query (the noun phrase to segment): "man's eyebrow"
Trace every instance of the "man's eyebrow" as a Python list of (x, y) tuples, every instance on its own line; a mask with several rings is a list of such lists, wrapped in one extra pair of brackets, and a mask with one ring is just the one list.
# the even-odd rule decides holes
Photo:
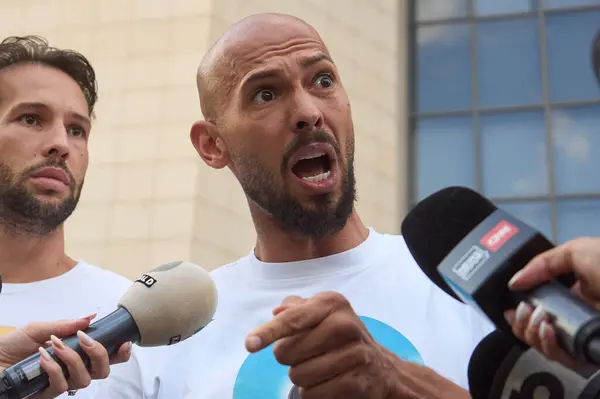
[[(265, 69), (254, 72), (248, 75), (243, 81), (242, 85), (245, 86), (264, 79), (277, 77), (281, 74), (281, 70), (278, 68), (274, 68), (270, 69)], [(302, 67), (307, 68), (312, 66), (320, 62), (325, 61), (329, 62), (334, 65), (334, 63), (330, 56), (324, 53), (320, 53), (313, 56), (307, 57), (302, 59), (300, 63)]]
[(313, 56), (309, 57), (306, 58), (301, 61), (301, 65), (304, 67), (310, 67), (320, 62), (325, 61), (330, 62), (328, 63), (334, 64), (334, 63), (330, 56), (324, 53), (320, 53)]
[(245, 78), (243, 82), (243, 86), (249, 85), (255, 82), (270, 78), (276, 77), (280, 75), (280, 69), (276, 68), (271, 69), (266, 69), (257, 71), (250, 74)]

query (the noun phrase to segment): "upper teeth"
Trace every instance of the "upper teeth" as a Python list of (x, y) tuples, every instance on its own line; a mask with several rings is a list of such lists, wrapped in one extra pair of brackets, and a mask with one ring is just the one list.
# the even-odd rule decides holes
[(330, 171), (326, 171), (328, 172), (321, 173), (315, 176), (310, 176), (302, 177), (303, 180), (305, 180), (313, 182), (319, 182), (324, 180), (328, 178), (329, 177), (331, 172)]
[(315, 150), (308, 154), (301, 157), (300, 159), (303, 160), (312, 159), (320, 157), (326, 155), (326, 152), (322, 150)]

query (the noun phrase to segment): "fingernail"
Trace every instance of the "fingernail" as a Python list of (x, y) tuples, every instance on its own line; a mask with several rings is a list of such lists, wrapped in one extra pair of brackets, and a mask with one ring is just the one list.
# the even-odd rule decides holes
[(52, 345), (52, 341), (48, 340), (50, 341), (46, 341), (45, 345), (47, 346), (45, 347), (51, 347)]
[(83, 317), (85, 318), (83, 319), (90, 320), (94, 319), (97, 315), (97, 313), (93, 313), (85, 317)]
[(508, 324), (512, 325), (514, 320), (514, 314), (510, 313), (512, 312), (506, 311), (508, 312), (504, 312), (504, 317)]
[(524, 302), (520, 302), (516, 310), (516, 314), (515, 317), (517, 322), (520, 322), (524, 320), (528, 315), (531, 310), (530, 306)]
[(547, 339), (549, 327), (549, 323), (545, 321), (542, 321), (539, 333), (540, 339), (544, 340)]
[(246, 342), (245, 344), (247, 349), (251, 352), (253, 352), (259, 350), (261, 346), (261, 341), (260, 337), (253, 335), (248, 337), (247, 336)]
[(545, 312), (543, 308), (544, 307), (538, 306), (533, 312), (530, 319), (529, 324), (529, 328), (534, 327), (540, 324), (545, 317)]
[(51, 335), (51, 340), (54, 345), (55, 346), (59, 349), (61, 349), (61, 350), (66, 348), (62, 341), (60, 339), (53, 335)]
[(132, 351), (132, 346), (134, 345), (130, 342), (128, 342), (126, 348), (126, 352), (128, 356), (130, 356)]
[(94, 342), (95, 341), (84, 332), (80, 330), (78, 332), (77, 330), (77, 335), (80, 340), (84, 345), (89, 347), (92, 346), (93, 346)]
[(41, 347), (40, 346), (38, 350), (42, 358), (47, 361), (51, 361), (52, 359), (51, 355), (48, 352), (45, 348)]
[(515, 283), (522, 275), (523, 274), (522, 271), (519, 271), (512, 277), (508, 284), (509, 288), (513, 288), (512, 287)]

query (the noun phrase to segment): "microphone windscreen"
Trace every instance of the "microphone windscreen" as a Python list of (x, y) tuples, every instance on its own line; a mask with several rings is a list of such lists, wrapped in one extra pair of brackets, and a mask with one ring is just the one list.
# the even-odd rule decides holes
[(431, 195), (420, 202), (410, 211), (401, 224), (401, 231), (410, 253), (422, 270), (436, 285), (455, 298), (460, 300), (454, 292), (446, 283), (437, 271), (437, 267), (453, 248), (479, 224), (497, 209), (495, 205), (473, 190), (462, 187), (447, 187)]
[(573, 369), (568, 368), (557, 362), (548, 360), (544, 355), (534, 349), (519, 344), (514, 339), (498, 330), (488, 335), (475, 349), (471, 358), (468, 369), (469, 389), (472, 399), (494, 399), (535, 398), (539, 397), (572, 399), (595, 398), (600, 397), (600, 373), (596, 367), (584, 366)]
[(127, 310), (133, 318), (140, 333), (139, 346), (148, 347), (170, 345), (186, 339), (193, 335), (208, 324), (211, 320), (216, 310), (218, 298), (216, 286), (209, 273), (199, 266), (191, 263), (178, 261), (163, 265), (141, 276), (126, 292), (121, 299), (119, 305)]
[[(437, 267), (454, 248), (474, 229), (498, 208), (489, 200), (475, 191), (464, 187), (448, 187), (434, 193), (417, 204), (408, 214), (402, 222), (401, 230), (409, 251), (421, 269), (437, 286), (456, 299), (461, 300), (448, 285), (439, 273)], [(575, 273), (567, 273), (555, 279), (567, 287), (571, 287), (576, 281)]]
[(469, 390), (473, 399), (489, 399), (493, 397), (491, 392), (501, 392), (502, 388), (497, 386), (498, 381), (502, 381), (507, 377), (499, 375), (502, 369), (502, 365), (506, 360), (510, 352), (519, 349), (514, 346), (515, 340), (507, 336), (499, 330), (495, 330), (483, 339), (475, 349), (469, 362), (468, 371)]

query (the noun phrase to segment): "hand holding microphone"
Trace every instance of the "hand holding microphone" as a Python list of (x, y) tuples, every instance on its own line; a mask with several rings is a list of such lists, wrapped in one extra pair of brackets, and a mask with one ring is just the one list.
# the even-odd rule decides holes
[[(194, 335), (211, 321), (217, 305), (217, 294), (215, 285), (208, 272), (196, 265), (184, 262), (173, 262), (161, 266), (142, 276), (128, 289), (121, 299), (117, 310), (92, 324), (85, 331), (87, 335), (73, 335), (64, 339), (59, 343), (53, 341), (53, 347), (47, 349), (48, 354), (59, 364), (67, 380), (72, 379), (79, 369), (71, 369), (63, 360), (54, 347), (71, 355), (78, 354), (87, 368), (92, 368), (97, 358), (90, 357), (85, 347), (86, 336), (98, 342), (105, 351), (101, 360), (114, 353), (125, 343), (131, 342), (143, 347), (164, 346), (178, 343)], [(50, 383), (49, 373), (43, 368), (42, 351), (0, 372), (0, 399), (22, 399), (44, 390)]]
[[(556, 277), (569, 273), (574, 273), (577, 279), (571, 290), (574, 295), (593, 308), (600, 309), (600, 238), (578, 238), (538, 255), (529, 262), (526, 267), (516, 274), (510, 282), (509, 287), (516, 291), (523, 291), (531, 289), (551, 281)], [(542, 306), (535, 309), (525, 303), (520, 303), (516, 310), (511, 309), (504, 314), (511, 321), (514, 333), (528, 344), (546, 355), (549, 359), (560, 362), (569, 367), (577, 367), (579, 363), (559, 347), (555, 330), (550, 323), (547, 315)]]
[[(469, 368), (469, 382), (473, 399), (530, 399), (546, 393), (545, 397), (579, 399), (600, 397), (600, 378), (597, 367), (600, 363), (600, 312), (575, 296), (569, 288), (578, 280), (573, 272), (562, 273), (544, 283), (532, 286), (527, 273), (518, 277), (530, 282), (528, 290), (509, 290), (509, 281), (528, 264), (542, 253), (553, 253), (554, 245), (535, 229), (496, 207), (487, 199), (471, 189), (460, 187), (448, 187), (429, 196), (414, 207), (402, 223), (402, 232), (409, 250), (425, 274), (439, 287), (452, 296), (472, 306), (488, 317), (498, 329), (480, 343), (471, 360)], [(584, 360), (596, 366), (566, 368), (555, 362), (551, 362), (513, 333), (513, 327), (505, 317), (505, 311), (515, 308), (521, 301), (546, 310), (561, 347), (575, 358)]]
[[(30, 398), (33, 399), (47, 399), (54, 398), (69, 390), (74, 390), (87, 387), (92, 379), (102, 379), (107, 377), (109, 373), (109, 360), (105, 348), (94, 340), (81, 345), (92, 363), (89, 372), (79, 355), (70, 348), (58, 349), (54, 346), (54, 351), (70, 372), (71, 378), (67, 379), (64, 375), (60, 365), (50, 356), (44, 347), (51, 336), (63, 337), (72, 335), (87, 328), (93, 316), (75, 320), (38, 323), (31, 323), (20, 329), (12, 331), (0, 337), (0, 371), (5, 369), (22, 360), (33, 353), (43, 353), (40, 360), (40, 366), (48, 375), (49, 387)], [(117, 354), (111, 357), (110, 364), (117, 364), (129, 360), (131, 347), (129, 343), (122, 345)]]
[(572, 273), (561, 275), (549, 282), (525, 291), (509, 290), (508, 284), (512, 277), (536, 256), (553, 248), (553, 244), (538, 231), (506, 212), (499, 209), (475, 191), (462, 187), (450, 187), (438, 191), (422, 201), (408, 214), (402, 224), (402, 231), (409, 250), (421, 268), (440, 288), (470, 304), (483, 313), (501, 330), (512, 335), (512, 325), (505, 317), (505, 311), (512, 309), (521, 302), (527, 302), (532, 308), (542, 307), (550, 318), (561, 346), (573, 356), (593, 364), (600, 365), (600, 313), (577, 298), (569, 289), (576, 281)]

